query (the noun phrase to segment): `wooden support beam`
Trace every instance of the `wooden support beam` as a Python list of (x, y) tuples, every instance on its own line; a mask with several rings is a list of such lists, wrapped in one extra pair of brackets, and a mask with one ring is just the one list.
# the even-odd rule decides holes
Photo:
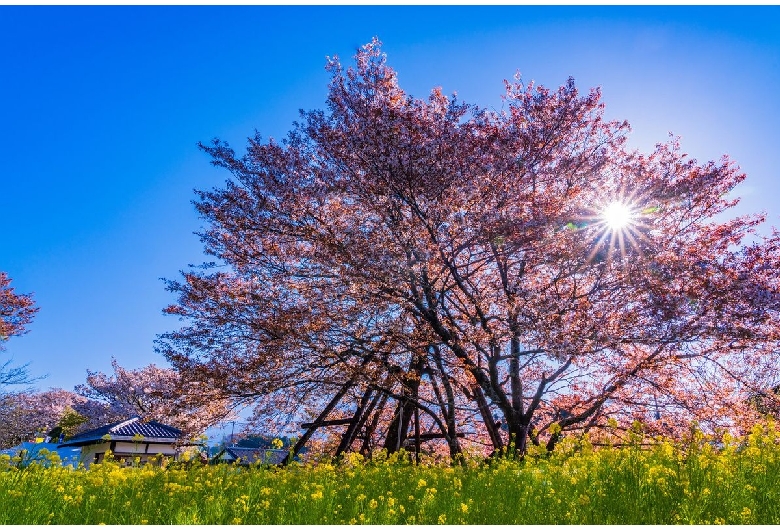
[(324, 427), (331, 426), (346, 425), (352, 422), (354, 420), (351, 418), (339, 418), (341, 419), (325, 420), (312, 422), (302, 423), (301, 426), (302, 428), (307, 429), (313, 427)]
[(421, 439), (420, 426), (419, 409), (417, 406), (414, 411), (414, 415), (415, 427), (414, 425), (415, 433), (415, 462), (418, 466), (421, 462), (421, 457), (420, 453), (421, 449)]
[(322, 422), (354, 384), (354, 380), (351, 379), (342, 386), (325, 407), (317, 418), (312, 424), (312, 427), (308, 427), (304, 433), (294, 446), (292, 451), (285, 457), (281, 464), (283, 466), (289, 464), (298, 454), (318, 427), (318, 425)]
[(475, 384), (473, 388), (474, 395), (481, 415), (484, 423), (492, 442), (495, 451), (500, 451), (503, 447), (503, 441), (500, 433), (494, 421), (485, 397), (480, 386)]
[[(349, 425), (343, 434), (335, 454), (339, 456), (350, 448), (359, 430), (365, 422), (371, 409), (369, 401), (374, 391), (369, 386), (365, 391), (361, 399)], [(378, 395), (370, 402), (373, 403), (377, 402)]]
[[(419, 440), (422, 441), (436, 439), (446, 438), (445, 434), (437, 433), (419, 433)], [(459, 438), (465, 438), (465, 433), (457, 433), (455, 436)], [(405, 441), (411, 445), (415, 443), (415, 439), (408, 439)]]
[(365, 456), (369, 455), (371, 448), (371, 440), (379, 421), (381, 415), (387, 402), (389, 395), (384, 392), (380, 392), (381, 397), (375, 409), (373, 417), (368, 425), (367, 425), (363, 434), (363, 443), (361, 446), (360, 453)]

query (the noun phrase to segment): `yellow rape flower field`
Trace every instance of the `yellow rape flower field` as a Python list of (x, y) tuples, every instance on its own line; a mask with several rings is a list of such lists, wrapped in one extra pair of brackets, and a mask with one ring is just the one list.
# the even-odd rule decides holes
[(294, 464), (286, 468), (183, 465), (176, 467), (123, 467), (113, 461), (92, 466), (89, 470), (37, 465), (20, 466), (6, 457), (0, 464), (0, 524), (560, 524), (780, 524), (780, 437), (771, 423), (757, 428), (742, 440), (723, 437), (716, 442), (698, 434), (683, 445), (661, 440), (624, 447), (593, 447), (587, 439), (566, 439), (555, 452), (532, 454), (523, 459), (472, 460), (460, 465), (413, 464), (405, 453), (365, 461), (358, 455), (351, 455), (337, 463)]

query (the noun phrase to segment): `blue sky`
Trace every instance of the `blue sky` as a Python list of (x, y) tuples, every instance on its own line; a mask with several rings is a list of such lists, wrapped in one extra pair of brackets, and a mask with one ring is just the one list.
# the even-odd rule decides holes
[(204, 260), (195, 232), (201, 225), (191, 204), (193, 189), (221, 186), (228, 174), (211, 167), (195, 144), (218, 136), (240, 150), (254, 130), (280, 139), (302, 109), (323, 108), (326, 92), (325, 56), (338, 54), (346, 65), (357, 47), (378, 35), (405, 91), (423, 98), (434, 85), (480, 106), (501, 108), (502, 80), (521, 70), (524, 79), (555, 88), (572, 75), (582, 91), (601, 85), (608, 117), (626, 119), (633, 125), (632, 144), (645, 152), (672, 132), (682, 137), (682, 149), (703, 162), (729, 153), (749, 176), (738, 192), (744, 198), (738, 213), (766, 210), (771, 225), (780, 226), (780, 97), (780, 7), (411, 7), (0, 7), (0, 228), (0, 270), (8, 272), (18, 292), (33, 292), (40, 310), (27, 335), (9, 340), (4, 356), (19, 364), (29, 362), (32, 375), (49, 375), (37, 386), (71, 388), (85, 379), (87, 369), (109, 371), (112, 355), (126, 368), (165, 363), (152, 349), (155, 335), (176, 327), (179, 321), (160, 312), (173, 299), (159, 278), (177, 278), (179, 269)]

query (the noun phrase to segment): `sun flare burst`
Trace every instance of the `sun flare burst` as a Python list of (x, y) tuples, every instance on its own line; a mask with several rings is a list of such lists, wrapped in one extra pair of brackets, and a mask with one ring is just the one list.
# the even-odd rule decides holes
[(648, 241), (648, 217), (655, 209), (643, 208), (643, 204), (647, 201), (623, 191), (614, 195), (609, 200), (596, 202), (590, 209), (590, 226), (594, 229), (591, 233), (594, 238), (588, 257), (588, 261), (605, 259), (610, 260), (625, 260), (638, 252), (642, 252)]
[(609, 204), (602, 212), (602, 218), (608, 228), (614, 232), (626, 229), (633, 222), (633, 214), (631, 208), (623, 202), (616, 201)]

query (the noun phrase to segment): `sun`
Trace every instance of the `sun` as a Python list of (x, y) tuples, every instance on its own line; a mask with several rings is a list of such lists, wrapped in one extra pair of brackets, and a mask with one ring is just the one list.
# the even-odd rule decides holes
[(652, 245), (647, 235), (651, 233), (650, 216), (660, 208), (646, 206), (647, 200), (635, 194), (618, 191), (605, 201), (595, 201), (590, 208), (589, 224), (593, 227), (591, 247), (587, 260), (600, 260), (602, 255), (604, 259), (610, 260), (614, 259), (629, 263), (633, 256), (643, 252)]
[(633, 216), (631, 208), (627, 205), (618, 201), (616, 201), (609, 204), (603, 211), (601, 215), (603, 221), (612, 232), (619, 232), (625, 229), (631, 225), (633, 220)]

